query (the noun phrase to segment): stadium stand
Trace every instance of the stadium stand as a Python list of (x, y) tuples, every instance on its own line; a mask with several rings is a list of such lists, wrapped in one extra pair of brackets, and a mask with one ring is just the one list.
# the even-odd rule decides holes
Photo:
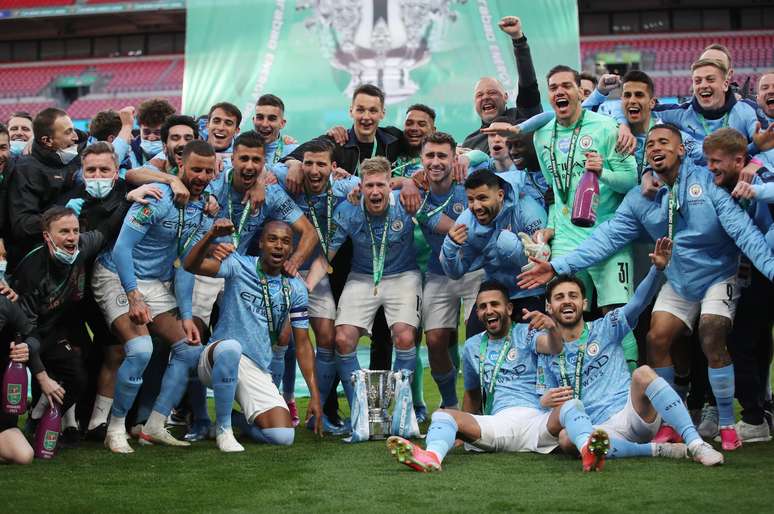
[(37, 96), (41, 90), (57, 77), (64, 75), (78, 76), (87, 68), (84, 64), (73, 64), (71, 65), (55, 65), (35, 66), (25, 65), (0, 68), (0, 97)]
[(67, 111), (73, 119), (88, 119), (98, 112), (103, 110), (110, 109), (118, 110), (128, 105), (132, 105), (136, 106), (144, 100), (152, 96), (166, 98), (178, 111), (181, 107), (182, 101), (182, 97), (178, 95), (151, 94), (117, 95), (106, 96), (104, 95), (89, 95), (79, 98), (68, 107)]
[(39, 111), (45, 108), (55, 106), (55, 100), (44, 98), (33, 100), (34, 99), (17, 101), (16, 99), (0, 102), (0, 121), (5, 122), (13, 112), (24, 111), (28, 112), (34, 115)]
[(65, 6), (74, 4), (76, 0), (14, 0), (11, 2), (2, 2), (2, 7), (5, 8), (11, 7), (16, 8), (47, 7), (54, 6)]

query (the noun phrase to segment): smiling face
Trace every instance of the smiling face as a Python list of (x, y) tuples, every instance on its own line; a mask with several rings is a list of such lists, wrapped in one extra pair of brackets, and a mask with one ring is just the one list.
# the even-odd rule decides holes
[(263, 170), (265, 161), (265, 147), (252, 148), (242, 145), (237, 145), (234, 149), (232, 157), (233, 175), (233, 186), (238, 191), (243, 192), (252, 187)]
[(417, 110), (408, 111), (404, 124), (404, 134), (410, 146), (414, 148), (418, 148), (426, 136), (435, 131), (434, 123), (430, 115), (423, 111)]
[(474, 92), (474, 100), (476, 112), (484, 123), (491, 123), (493, 119), (505, 112), (506, 104), (508, 96), (501, 84), (496, 80), (492, 78), (482, 78), (476, 85)]
[(372, 140), (376, 132), (377, 127), (385, 115), (384, 107), (379, 97), (375, 96), (371, 96), (364, 93), (360, 93), (354, 98), (349, 112), (352, 119), (355, 133), (358, 139), (363, 142)]
[(721, 108), (724, 104), (729, 85), (728, 81), (724, 76), (722, 71), (714, 66), (709, 65), (696, 68), (692, 73), (693, 89), (695, 97), (702, 108), (709, 110), (713, 110)]
[(582, 100), (587, 99), (591, 95), (594, 90), (596, 86), (592, 80), (586, 79), (581, 79), (581, 83), (580, 88), (582, 96)]
[(8, 122), (8, 128), (11, 141), (20, 141), (29, 142), (33, 136), (32, 121), (26, 118), (20, 117), (11, 117)]
[(497, 290), (481, 291), (476, 298), (476, 311), (478, 319), (483, 323), (490, 338), (497, 339), (504, 337), (509, 331), (511, 327), (511, 315), (513, 307), (508, 298), (504, 296), (502, 292)]
[(72, 122), (69, 116), (60, 116), (54, 121), (52, 133), (51, 137), (44, 136), (41, 142), (48, 148), (53, 151), (65, 149), (70, 147), (76, 144), (78, 140), (78, 136), (75, 130)]
[(216, 163), (216, 156), (204, 156), (194, 153), (190, 153), (182, 164), (181, 168), (181, 180), (190, 192), (192, 197), (198, 197), (202, 194), (209, 183), (214, 178)]
[(508, 141), (508, 148), (511, 160), (517, 169), (524, 169), (532, 171), (539, 171), (540, 167), (531, 134), (521, 134), (513, 140)]
[(566, 328), (571, 328), (575, 327), (582, 322), (584, 303), (583, 293), (577, 283), (567, 281), (555, 286), (547, 303), (547, 313), (560, 325)]
[(672, 131), (668, 129), (658, 128), (650, 131), (645, 146), (646, 157), (647, 161), (654, 171), (662, 176), (674, 170), (679, 169), (680, 163), (685, 154), (685, 149), (680, 138)]
[(363, 193), (365, 207), (370, 214), (376, 216), (382, 215), (387, 209), (389, 204), (390, 190), (389, 173), (375, 173), (370, 173), (363, 177), (361, 189)]
[(507, 140), (503, 137), (497, 134), (488, 134), (488, 140), (489, 154), (494, 159), (500, 161), (506, 160), (510, 158), (510, 156), (507, 145)]
[(286, 123), (282, 109), (280, 107), (271, 105), (256, 105), (255, 114), (253, 118), (254, 128), (264, 139), (267, 144), (271, 143), (277, 140), (281, 130), (285, 127)]
[(504, 197), (504, 191), (500, 188), (483, 185), (476, 188), (466, 189), (466, 194), (469, 208), (480, 224), (485, 225), (490, 224), (499, 213), (502, 208)]
[(303, 156), (302, 167), (306, 187), (312, 194), (321, 194), (325, 189), (332, 171), (333, 165), (329, 152), (304, 152)]
[(72, 255), (78, 247), (79, 239), (79, 223), (76, 215), (65, 215), (51, 222), (47, 230), (43, 231), (43, 236), (49, 248), (51, 255), (54, 255), (54, 246)]
[(422, 163), (427, 175), (428, 181), (432, 183), (441, 183), (445, 182), (451, 173), (454, 156), (451, 146), (447, 143), (437, 143), (427, 142), (422, 149)]
[(704, 153), (707, 163), (707, 168), (714, 174), (714, 182), (718, 187), (732, 188), (736, 185), (741, 171), (745, 164), (745, 154), (732, 155), (719, 149), (713, 149), (711, 150), (705, 150)]
[(581, 92), (579, 86), (576, 84), (574, 74), (568, 71), (556, 72), (548, 79), (549, 101), (555, 112), (557, 120), (561, 123), (568, 124), (576, 117), (580, 110), (581, 98)]
[(210, 114), (207, 125), (208, 137), (208, 142), (214, 147), (216, 151), (224, 151), (230, 147), (235, 136), (239, 131), (237, 124), (237, 116), (227, 114), (222, 108), (217, 108)]
[(182, 158), (183, 150), (186, 144), (195, 138), (193, 129), (187, 125), (175, 125), (170, 127), (167, 140), (164, 144), (164, 148), (169, 163), (173, 163), (180, 168), (182, 164)]
[(648, 89), (648, 85), (643, 82), (629, 81), (623, 84), (621, 99), (625, 116), (629, 124), (637, 124), (642, 123), (650, 118), (651, 109), (655, 106), (655, 100), (650, 93)]
[(259, 243), (261, 258), (266, 271), (271, 274), (278, 274), (281, 270), (285, 262), (291, 254), (293, 249), (293, 233), (291, 229), (287, 224), (282, 222), (273, 221), (266, 224), (262, 231)]
[(774, 118), (774, 73), (768, 73), (761, 76), (758, 85), (757, 98), (757, 102), (760, 107), (769, 118)]

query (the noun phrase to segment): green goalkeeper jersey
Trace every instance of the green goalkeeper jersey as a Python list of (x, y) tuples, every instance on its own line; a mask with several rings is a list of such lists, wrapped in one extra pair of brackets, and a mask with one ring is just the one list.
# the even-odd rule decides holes
[[(555, 233), (551, 246), (553, 255), (562, 255), (570, 252), (589, 236), (595, 227), (612, 217), (624, 196), (637, 182), (637, 165), (634, 156), (619, 154), (615, 149), (618, 132), (617, 122), (611, 118), (591, 111), (583, 111), (581, 118), (573, 126), (565, 127), (553, 120), (535, 132), (534, 142), (542, 172), (554, 191), (554, 202), (550, 207), (547, 227), (554, 229)], [(571, 214), (576, 188), (585, 170), (586, 152), (598, 152), (603, 159), (603, 170), (600, 177), (600, 191), (596, 222), (593, 227), (585, 228), (571, 224)], [(556, 158), (551, 159), (552, 147)], [(568, 166), (570, 171), (567, 177)]]

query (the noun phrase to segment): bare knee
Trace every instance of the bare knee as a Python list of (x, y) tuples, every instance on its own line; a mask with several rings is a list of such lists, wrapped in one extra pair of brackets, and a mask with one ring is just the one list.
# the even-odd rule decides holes
[(718, 315), (702, 315), (699, 322), (699, 334), (703, 351), (708, 361), (710, 367), (715, 368), (721, 367), (731, 364), (730, 356), (727, 350), (726, 341), (731, 328), (731, 323), (729, 319)]
[(336, 330), (335, 341), (336, 351), (340, 354), (349, 354), (356, 350), (357, 342), (357, 335), (344, 328)]
[(558, 443), (561, 450), (565, 453), (569, 455), (578, 455), (578, 450), (568, 436), (566, 430), (561, 430), (558, 437)]
[(632, 374), (632, 383), (636, 386), (642, 388), (643, 390), (647, 388), (658, 376), (655, 372), (650, 366), (645, 365), (637, 368)]
[(402, 327), (393, 327), (393, 344), (397, 349), (406, 350), (413, 348), (415, 345), (415, 328), (408, 326)]

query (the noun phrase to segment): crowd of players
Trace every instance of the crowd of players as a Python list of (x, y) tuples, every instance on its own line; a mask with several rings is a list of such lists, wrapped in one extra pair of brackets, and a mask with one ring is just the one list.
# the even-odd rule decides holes
[[(34, 392), (25, 431), (32, 434), (49, 404), (56, 402), (64, 413), (60, 447), (77, 446), (81, 437), (100, 440), (114, 453), (133, 453), (130, 443), (186, 446), (213, 436), (224, 453), (245, 450), (235, 436), (269, 444), (292, 445), (299, 416), (294, 397), (296, 359), (311, 395), (304, 425), (318, 433), (346, 434), (351, 428), (339, 415), (336, 387), (340, 381), (351, 406), (360, 337), (371, 336), (369, 368), (413, 371), (413, 407), (420, 422), (427, 418), (418, 348), (424, 331), (432, 376), (441, 395), (441, 407), (432, 413), (425, 449), (405, 439), (391, 436), (387, 446), (399, 461), (421, 471), (439, 470), (445, 454), (461, 441), (477, 450), (581, 453), (585, 470), (601, 469), (606, 457), (648, 456), (693, 459), (707, 466), (723, 463), (723, 454), (701, 438), (717, 438), (724, 452), (770, 438), (772, 321), (774, 150), (774, 72), (760, 76), (757, 99), (741, 98), (732, 88), (731, 54), (719, 44), (710, 47), (692, 64), (693, 99), (680, 105), (659, 105), (651, 77), (639, 71), (595, 78), (559, 64), (546, 77), (551, 112), (544, 113), (529, 47), (518, 17), (505, 17), (499, 27), (512, 39), (518, 74), (518, 95), (512, 108), (503, 85), (489, 77), (476, 82), (473, 101), (482, 125), (458, 144), (429, 105), (409, 106), (402, 129), (383, 126), (385, 94), (375, 85), (359, 85), (348, 109), (353, 123), (301, 144), (283, 132), (287, 107), (277, 95), (265, 94), (256, 103), (252, 131), (240, 132), (242, 113), (232, 103), (218, 102), (199, 120), (177, 113), (165, 100), (149, 99), (137, 107), (97, 113), (85, 133), (75, 129), (66, 112), (52, 107), (35, 114), (16, 113), (0, 129), (0, 274), (1, 359), (28, 363)], [(0, 460), (29, 463), (33, 453), (14, 415), (0, 414)], [(575, 191), (587, 171), (600, 181), (595, 225), (581, 228), (570, 221)], [(188, 425), (184, 439), (174, 438), (166, 428), (177, 421)], [(214, 391), (215, 421), (208, 415), (205, 385)], [(462, 350), (456, 344), (461, 314), (468, 338)], [(460, 403), (455, 389), (461, 371), (465, 393)], [(742, 420), (735, 421), (733, 398), (742, 404)]]

